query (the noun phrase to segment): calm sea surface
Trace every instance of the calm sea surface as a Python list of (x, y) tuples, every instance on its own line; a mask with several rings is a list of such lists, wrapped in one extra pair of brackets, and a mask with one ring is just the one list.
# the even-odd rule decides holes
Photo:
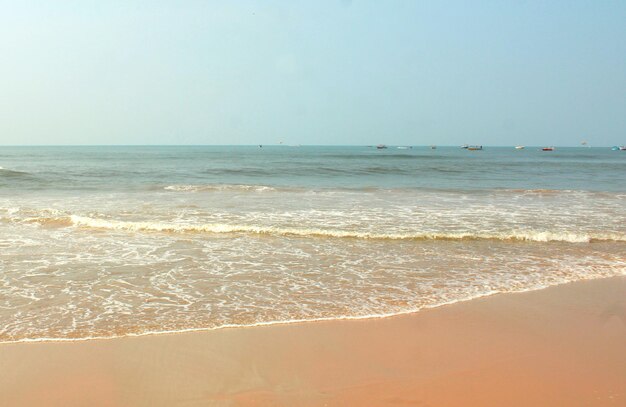
[(522, 291), (578, 280), (626, 274), (626, 152), (605, 148), (560, 148), (548, 153), (538, 149), (488, 148), (480, 152), (451, 147), (377, 150), (369, 147), (0, 147), (0, 342), (29, 340), (94, 338), (293, 321), (390, 315), (501, 292)]

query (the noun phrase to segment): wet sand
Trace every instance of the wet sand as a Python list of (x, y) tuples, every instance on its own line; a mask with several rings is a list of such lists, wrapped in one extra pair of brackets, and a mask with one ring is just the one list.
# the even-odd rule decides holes
[(392, 318), (308, 323), (77, 342), (0, 344), (0, 406), (15, 406), (349, 406), (626, 406), (626, 276), (568, 284), (528, 293), (502, 294)]

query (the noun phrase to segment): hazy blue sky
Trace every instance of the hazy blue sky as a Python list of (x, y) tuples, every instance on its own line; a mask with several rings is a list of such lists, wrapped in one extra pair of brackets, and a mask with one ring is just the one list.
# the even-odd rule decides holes
[(273, 144), (281, 140), (288, 144), (393, 144), (578, 145), (583, 138), (593, 145), (626, 144), (626, 1), (347, 1), (77, 1), (0, 1), (0, 144)]

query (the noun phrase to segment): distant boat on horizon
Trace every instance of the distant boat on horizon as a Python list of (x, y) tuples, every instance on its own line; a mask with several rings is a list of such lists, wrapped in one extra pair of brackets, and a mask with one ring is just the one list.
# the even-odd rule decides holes
[(387, 149), (387, 146), (383, 144), (380, 144), (375, 147), (378, 149)]
[(479, 146), (468, 146), (467, 149), (471, 151), (483, 150), (483, 146), (481, 145)]
[(522, 145), (517, 145), (519, 146), (515, 146), (515, 149), (519, 149), (517, 150), (523, 149), (526, 147)]
[(552, 147), (544, 147), (543, 146), (542, 151), (553, 151), (554, 149), (554, 147), (550, 146)]

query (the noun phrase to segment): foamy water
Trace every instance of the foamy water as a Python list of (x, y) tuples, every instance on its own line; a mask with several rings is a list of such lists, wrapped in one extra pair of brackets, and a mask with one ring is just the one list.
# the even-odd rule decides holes
[(403, 154), (364, 148), (317, 148), (283, 149), (162, 147), (158, 148), (79, 149), (16, 148), (0, 156), (0, 286), (0, 341), (70, 340), (314, 320), (393, 315), (496, 293), (530, 290), (573, 281), (626, 274), (626, 193), (614, 176), (625, 173), (625, 156), (592, 149), (577, 149), (550, 156), (534, 151), (485, 150), (476, 154), (458, 149), (408, 150)]

